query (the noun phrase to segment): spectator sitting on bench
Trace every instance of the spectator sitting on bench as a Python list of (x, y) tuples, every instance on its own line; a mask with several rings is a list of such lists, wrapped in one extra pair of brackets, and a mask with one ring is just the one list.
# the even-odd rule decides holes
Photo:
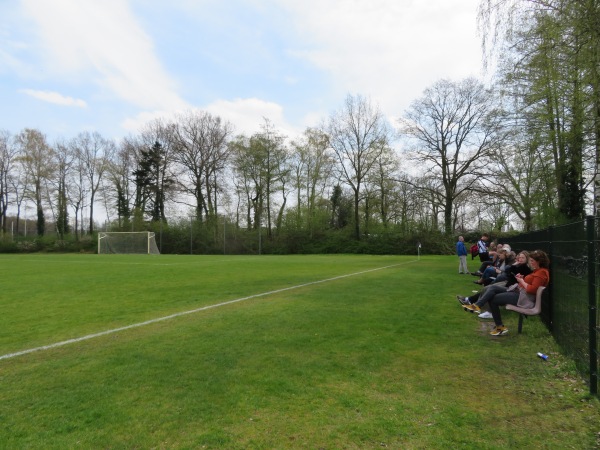
[[(515, 263), (507, 267), (501, 276), (497, 277), (498, 281), (485, 287), (481, 292), (473, 296), (465, 297), (457, 295), (457, 298), (463, 306), (463, 310), (479, 314), (481, 318), (492, 318), (489, 312), (481, 313), (481, 308), (492, 298), (497, 294), (502, 292), (506, 292), (509, 287), (517, 284), (517, 280), (516, 275), (526, 276), (532, 272), (529, 266), (529, 255), (527, 251), (522, 251), (516, 257)], [(504, 281), (499, 279), (504, 277)]]
[(535, 305), (535, 299), (538, 288), (542, 286), (548, 286), (550, 279), (548, 267), (549, 268), (550, 261), (546, 253), (540, 250), (535, 250), (530, 255), (530, 266), (533, 272), (526, 276), (516, 274), (517, 283), (505, 292), (497, 293), (489, 302), (490, 309), (495, 323), (495, 328), (489, 333), (494, 336), (501, 336), (509, 332), (507, 327), (503, 324), (500, 311), (500, 306), (511, 304), (526, 308), (533, 308)]
[(487, 267), (479, 280), (475, 281), (476, 284), (480, 284), (486, 286), (492, 283), (499, 276), (503, 273), (506, 267), (513, 264), (515, 258), (514, 254), (507, 245), (507, 248), (503, 247), (497, 250), (497, 254), (493, 264)]
[[(486, 268), (487, 268), (491, 265), (493, 265), (497, 258), (499, 251), (503, 248), (503, 244), (498, 244), (494, 242), (489, 245), (489, 250), (487, 253), (487, 259), (481, 261), (479, 269), (475, 272), (470, 273), (475, 276), (481, 277)], [(507, 247), (510, 249), (510, 246)]]

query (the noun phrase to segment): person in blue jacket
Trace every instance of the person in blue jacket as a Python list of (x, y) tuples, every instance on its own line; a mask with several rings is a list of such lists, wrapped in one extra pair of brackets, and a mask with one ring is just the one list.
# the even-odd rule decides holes
[(467, 266), (467, 251), (466, 247), (464, 243), (464, 237), (459, 235), (456, 245), (456, 252), (459, 259), (459, 274), (470, 274)]

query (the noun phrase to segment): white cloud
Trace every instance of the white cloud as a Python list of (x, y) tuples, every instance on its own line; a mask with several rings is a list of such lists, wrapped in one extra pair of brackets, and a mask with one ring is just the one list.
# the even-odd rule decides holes
[[(293, 138), (307, 126), (316, 126), (332, 112), (340, 107), (347, 93), (369, 96), (388, 117), (396, 117), (431, 84), (441, 78), (461, 78), (478, 74), (481, 57), (476, 31), (476, 6), (480, 0), (304, 0), (233, 0), (226, 2), (187, 0), (164, 2), (153, 0), (18, 0), (22, 8), (0, 7), (4, 21), (0, 20), (0, 47), (0, 73), (19, 75), (5, 91), (15, 94), (20, 86), (43, 86), (47, 91), (21, 91), (46, 101), (82, 107), (82, 101), (57, 94), (70, 88), (98, 108), (90, 120), (100, 120), (136, 133), (148, 122), (157, 118), (171, 120), (176, 112), (186, 111), (196, 105), (231, 122), (239, 133), (251, 134), (259, 131), (266, 117), (283, 133)], [(151, 34), (164, 52), (173, 50), (164, 63), (160, 61)], [(64, 120), (76, 128), (77, 122), (70, 117)], [(187, 83), (179, 87), (174, 76)], [(20, 121), (31, 119), (28, 111)]]
[(27, 15), (35, 20), (39, 34), (40, 44), (44, 49), (47, 63), (46, 70), (73, 78), (82, 77), (90, 77), (103, 87), (119, 97), (136, 106), (148, 109), (171, 109), (184, 107), (185, 103), (176, 92), (176, 85), (163, 68), (154, 52), (152, 41), (142, 28), (129, 8), (127, 2), (120, 0), (55, 0), (51, 1), (21, 0)]
[(206, 106), (206, 110), (212, 114), (219, 116), (235, 125), (237, 134), (243, 133), (249, 135), (260, 131), (262, 126), (265, 122), (265, 118), (271, 121), (277, 130), (288, 136), (297, 134), (299, 131), (285, 121), (283, 107), (276, 103), (255, 98), (241, 99), (239, 98), (232, 101), (228, 100), (219, 100)]
[(291, 49), (295, 55), (305, 59), (329, 73), (339, 93), (358, 93), (372, 97), (388, 113), (398, 114), (413, 100), (421, 95), (424, 89), (440, 78), (452, 78), (457, 79), (480, 74), (481, 54), (476, 37), (476, 8), (479, 0), (435, 0), (423, 1), (373, 0), (362, 2), (351, 0), (335, 0), (324, 2), (320, 0), (308, 0), (301, 2), (285, 0), (285, 4), (295, 21), (297, 32), (305, 38), (301, 48)]
[(48, 91), (44, 91), (29, 89), (22, 89), (18, 91), (34, 98), (47, 102), (59, 105), (66, 106), (73, 106), (82, 108), (86, 108), (87, 104), (84, 100), (62, 95), (62, 94), (56, 92)]
[(136, 116), (127, 118), (121, 122), (121, 127), (133, 134), (139, 133), (145, 125), (158, 119), (169, 121), (175, 117), (176, 111), (153, 110), (155, 111), (144, 111), (137, 114)]
[[(283, 134), (292, 137), (303, 131), (292, 126), (285, 120), (282, 106), (276, 103), (254, 98), (243, 99), (238, 98), (233, 100), (218, 100), (201, 109), (230, 122), (235, 127), (234, 134), (245, 134), (249, 136), (261, 130), (261, 126), (265, 123), (265, 117)], [(177, 115), (184, 112), (184, 110), (157, 110), (141, 112), (134, 117), (126, 118), (121, 124), (123, 128), (133, 133), (139, 132), (147, 124), (158, 119), (169, 121), (177, 119)], [(186, 108), (189, 110), (194, 108)]]

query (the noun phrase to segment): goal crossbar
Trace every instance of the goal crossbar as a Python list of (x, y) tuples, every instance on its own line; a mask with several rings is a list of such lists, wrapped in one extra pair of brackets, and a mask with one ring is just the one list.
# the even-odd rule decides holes
[(155, 232), (98, 232), (98, 254), (161, 254), (156, 244)]

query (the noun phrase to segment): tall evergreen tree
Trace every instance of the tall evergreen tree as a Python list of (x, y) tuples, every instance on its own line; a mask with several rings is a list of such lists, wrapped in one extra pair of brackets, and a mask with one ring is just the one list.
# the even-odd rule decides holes
[(138, 167), (133, 173), (134, 179), (136, 186), (136, 196), (135, 207), (140, 211), (149, 215), (152, 221), (166, 220), (165, 211), (165, 202), (166, 192), (174, 183), (174, 179), (170, 176), (164, 173), (164, 152), (162, 146), (157, 140), (150, 149), (141, 151)]

